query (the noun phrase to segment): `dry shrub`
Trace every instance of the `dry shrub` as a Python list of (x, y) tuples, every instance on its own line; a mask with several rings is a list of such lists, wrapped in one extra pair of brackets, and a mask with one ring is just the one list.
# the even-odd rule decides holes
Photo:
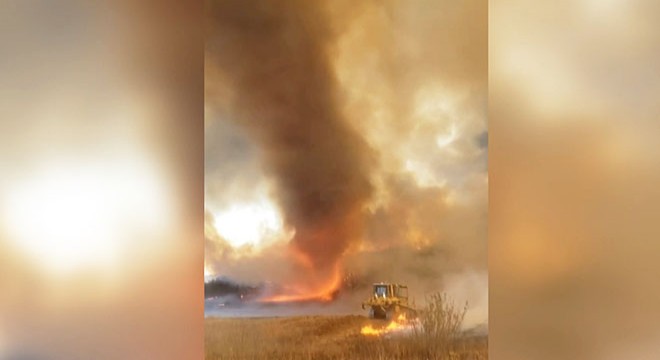
[(426, 308), (419, 313), (418, 321), (413, 323), (413, 339), (421, 344), (421, 348), (425, 349), (429, 357), (434, 356), (442, 358), (447, 356), (451, 353), (462, 335), (461, 327), (468, 308), (467, 301), (462, 308), (458, 308), (449, 298), (446, 294), (436, 293), (427, 297), (427, 303)]
[(353, 344), (352, 353), (361, 359), (391, 359), (462, 360), (480, 360), (488, 358), (487, 339), (470, 337), (466, 336), (462, 329), (463, 321), (468, 308), (467, 302), (463, 307), (458, 307), (446, 294), (436, 293), (426, 297), (426, 306), (418, 312), (418, 317), (411, 322), (412, 332), (392, 334), (377, 338), (365, 339), (361, 342)]

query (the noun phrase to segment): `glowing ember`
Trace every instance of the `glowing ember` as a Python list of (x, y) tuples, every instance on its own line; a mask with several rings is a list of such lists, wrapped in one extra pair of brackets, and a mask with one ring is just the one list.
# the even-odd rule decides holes
[(408, 329), (411, 325), (406, 324), (406, 317), (403, 313), (385, 327), (381, 328), (375, 328), (371, 325), (368, 325), (361, 328), (361, 334), (369, 336), (379, 336)]

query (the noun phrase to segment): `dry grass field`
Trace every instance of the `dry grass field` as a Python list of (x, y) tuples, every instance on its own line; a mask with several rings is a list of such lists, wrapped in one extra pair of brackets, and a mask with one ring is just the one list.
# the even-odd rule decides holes
[(364, 336), (360, 331), (363, 326), (369, 325), (380, 329), (388, 324), (385, 320), (375, 320), (362, 316), (353, 315), (345, 316), (312, 316), (253, 318), (208, 318), (205, 322), (205, 351), (207, 360), (223, 359), (234, 360), (254, 359), (311, 360), (334, 359), (338, 360), (357, 359), (417, 359), (440, 360), (451, 359), (480, 360), (488, 358), (488, 350), (487, 337), (466, 337), (458, 330), (462, 317), (452, 309), (448, 313), (441, 307), (421, 315), (419, 325), (409, 331), (381, 336)]

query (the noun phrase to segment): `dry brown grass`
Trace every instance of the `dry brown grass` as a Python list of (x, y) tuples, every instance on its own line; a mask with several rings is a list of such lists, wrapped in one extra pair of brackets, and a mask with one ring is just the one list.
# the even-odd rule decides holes
[(367, 337), (360, 334), (361, 327), (370, 324), (377, 327), (387, 324), (382, 320), (372, 320), (362, 316), (310, 316), (271, 318), (238, 318), (224, 319), (214, 318), (206, 319), (205, 328), (206, 359), (211, 360), (219, 359), (238, 360), (250, 359), (319, 360), (375, 359), (380, 360), (398, 359), (459, 360), (480, 360), (488, 358), (487, 338), (464, 338), (459, 330), (465, 310), (456, 308), (441, 295), (434, 295), (429, 300), (429, 305), (425, 311), (420, 314), (420, 320), (413, 330), (406, 335), (401, 335), (382, 337)]

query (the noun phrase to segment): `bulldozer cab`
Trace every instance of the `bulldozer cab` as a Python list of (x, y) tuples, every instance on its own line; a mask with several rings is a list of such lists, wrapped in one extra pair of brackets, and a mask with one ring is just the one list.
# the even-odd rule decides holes
[(373, 285), (373, 293), (374, 297), (385, 298), (395, 298), (408, 299), (408, 290), (407, 286), (395, 284), (388, 284), (378, 283)]
[(387, 295), (391, 295), (388, 290), (389, 290), (387, 285), (383, 285), (377, 284), (375, 285), (374, 286), (374, 296), (379, 297), (387, 297)]

